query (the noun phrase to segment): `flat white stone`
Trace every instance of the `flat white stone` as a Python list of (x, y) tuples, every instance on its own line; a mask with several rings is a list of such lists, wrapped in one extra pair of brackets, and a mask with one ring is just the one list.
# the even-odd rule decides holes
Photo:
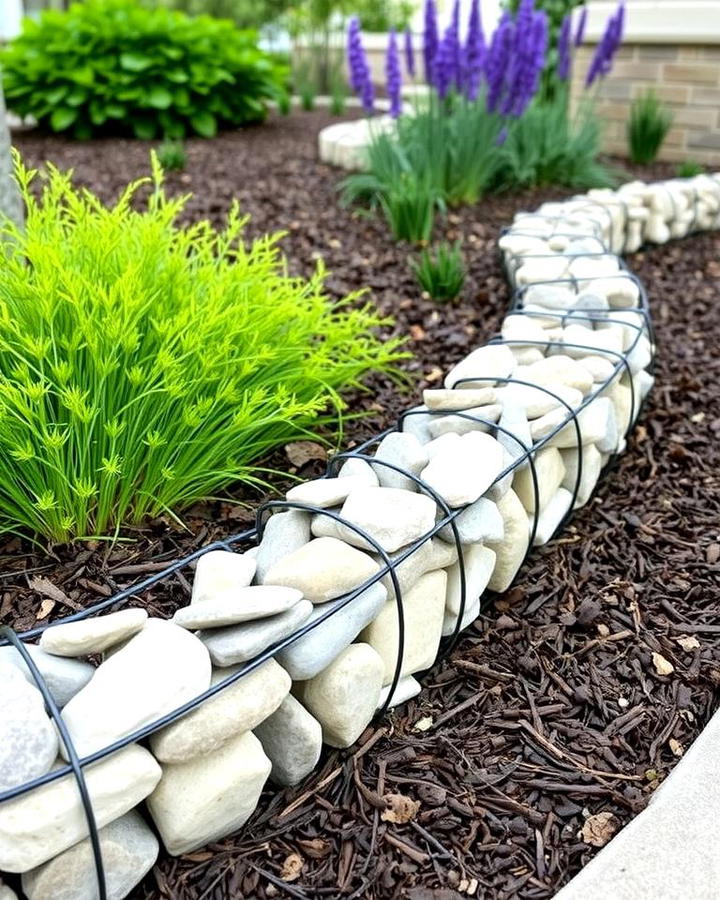
[(434, 417), (428, 425), (428, 430), (434, 439), (449, 433), (454, 433), (460, 436), (473, 432), (488, 432), (500, 416), (502, 409), (499, 403), (466, 409), (460, 414), (451, 414)]
[(572, 408), (577, 408), (582, 402), (583, 397), (581, 392), (575, 388), (559, 385), (550, 392), (541, 388), (517, 384), (511, 384), (497, 392), (503, 405), (521, 407), (529, 420), (535, 419), (557, 408), (567, 409), (561, 401), (563, 400)]
[(78, 753), (81, 757), (95, 752), (147, 725), (205, 691), (210, 684), (211, 664), (207, 650), (193, 634), (167, 621), (151, 618), (141, 632), (99, 666), (92, 680), (68, 703), (63, 712), (66, 727)]
[(605, 296), (611, 308), (637, 307), (639, 299), (639, 288), (636, 282), (629, 276), (618, 276), (592, 280), (583, 284), (583, 290)]
[(40, 691), (28, 683), (18, 669), (5, 661), (0, 666), (0, 792), (25, 783), (50, 771), (57, 755), (58, 747), (57, 733), (45, 710), (44, 702)]
[(144, 609), (126, 609), (109, 614), (89, 617), (85, 619), (51, 626), (44, 631), (40, 639), (39, 645), (45, 652), (64, 657), (75, 657), (104, 652), (108, 648), (128, 639), (141, 630), (149, 617)]
[(324, 742), (333, 747), (342, 748), (349, 747), (357, 740), (371, 720), (377, 708), (382, 685), (384, 668), (382, 659), (374, 649), (365, 643), (356, 643), (347, 647), (331, 664), (312, 679), (298, 686), (301, 700), (311, 713), (321, 723)]
[(293, 681), (307, 680), (313, 677), (328, 666), (357, 636), (360, 632), (378, 613), (387, 599), (387, 591), (382, 584), (376, 583), (348, 603), (342, 597), (315, 608), (305, 624), (309, 624), (328, 614), (329, 610), (337, 610), (310, 631), (277, 653), (276, 659), (289, 673)]
[(501, 328), (501, 334), (504, 341), (509, 342), (518, 342), (522, 343), (528, 341), (532, 343), (538, 342), (541, 344), (546, 340), (545, 333), (540, 324), (536, 322), (532, 316), (520, 314), (509, 314), (504, 318)]
[(308, 543), (311, 539), (310, 528), (311, 514), (300, 510), (287, 510), (270, 516), (265, 524), (262, 538), (259, 545), (256, 559), (257, 567), (255, 579), (259, 585), (264, 584), (267, 572), (276, 562)]
[(496, 401), (497, 391), (493, 386), (474, 389), (424, 389), (423, 394), (424, 403), (429, 410), (455, 411), (490, 405)]
[(559, 284), (537, 284), (529, 287), (523, 296), (524, 305), (533, 304), (547, 309), (560, 310), (566, 310), (572, 308), (577, 295), (570, 287)]
[(570, 267), (570, 272), (574, 278), (578, 279), (589, 280), (600, 278), (610, 277), (619, 271), (619, 265), (617, 257), (610, 254), (593, 257), (578, 257), (571, 262)]
[[(266, 574), (266, 584), (282, 585), (298, 589), (312, 603), (323, 603), (345, 594), (359, 586), (377, 571), (377, 565), (370, 556), (336, 537), (318, 537), (279, 561)], [(370, 488), (365, 490), (380, 490)]]
[(608, 357), (590, 355), (577, 360), (579, 364), (589, 372), (595, 382), (603, 382), (609, 379), (612, 375), (615, 368), (616, 361)]
[[(404, 633), (404, 646), (401, 677), (429, 668), (437, 656), (441, 635), (447, 585), (447, 575), (445, 571), (439, 570), (422, 576), (414, 586), (403, 597)], [(378, 615), (361, 633), (360, 639), (374, 648), (382, 658), (384, 667), (383, 686), (391, 683), (396, 668), (399, 644), (399, 630), (398, 607), (395, 600), (388, 600)]]
[[(419, 694), (421, 690), (421, 684), (412, 676), (407, 676), (399, 680), (388, 705), (388, 709), (393, 708), (406, 702)], [(390, 692), (391, 685), (386, 685), (382, 689), (378, 703), (378, 708), (384, 706)]]
[(195, 758), (185, 763), (164, 765), (161, 782), (147, 800), (149, 810), (169, 854), (175, 856), (187, 853), (218, 840), (239, 829), (255, 810), (263, 787), (270, 773), (271, 764), (258, 739), (249, 731), (232, 737), (213, 752)]
[[(234, 735), (251, 730), (275, 711), (290, 691), (291, 683), (289, 675), (274, 659), (269, 659), (257, 668), (246, 674), (186, 715), (152, 735), (150, 739), (151, 750), (161, 763), (181, 763), (213, 752)], [(243, 667), (239, 666), (213, 671), (211, 686), (222, 683)]]
[(540, 514), (535, 535), (532, 546), (541, 546), (547, 543), (557, 530), (562, 520), (570, 508), (572, 501), (571, 492), (563, 488), (559, 488)]
[[(392, 432), (384, 437), (379, 444), (375, 453), (375, 459), (394, 465), (407, 472), (417, 476), (427, 464), (427, 456), (422, 444), (414, 434), (407, 432)], [(379, 484), (384, 487), (397, 488), (412, 491), (419, 489), (412, 478), (385, 465), (373, 465)]]
[[(74, 775), (70, 774), (3, 803), (0, 819), (0, 870), (21, 874), (35, 868), (88, 836), (87, 822)], [(161, 768), (148, 751), (137, 745), (129, 745), (111, 756), (85, 768), (84, 773), (97, 825), (101, 828), (123, 815), (143, 800), (154, 788), (161, 776)]]
[(256, 570), (257, 564), (256, 560), (246, 554), (235, 553), (224, 550), (213, 550), (202, 555), (197, 561), (191, 599), (191, 603), (199, 602), (211, 598), (216, 595), (251, 585)]
[(515, 373), (517, 378), (528, 382), (532, 384), (546, 386), (551, 389), (556, 385), (571, 387), (586, 395), (592, 388), (593, 380), (587, 370), (575, 360), (565, 355), (559, 354), (550, 356)]
[(504, 529), (504, 537), (502, 541), (489, 543), (488, 547), (496, 553), (495, 568), (488, 584), (489, 589), (502, 593), (509, 588), (525, 556), (529, 541), (529, 521), (525, 509), (514, 491), (509, 490), (502, 499), (498, 501), (498, 508), (503, 517)]
[[(35, 644), (26, 643), (25, 647), (46, 683), (55, 702), (60, 709), (88, 683), (95, 673), (95, 667), (83, 661), (58, 657), (47, 653)], [(30, 684), (35, 685), (35, 681), (19, 653), (13, 646), (0, 647), (0, 663), (9, 662), (19, 670)]]
[(488, 435), (477, 432), (472, 432), (461, 437), (459, 443), (435, 453), (427, 467), (422, 472), (422, 479), (431, 487), (452, 507), (458, 507), (475, 502), (488, 488), (502, 471), (504, 458), (502, 446), (493, 438)]
[[(435, 520), (436, 504), (429, 496), (399, 489), (382, 487), (374, 488), (367, 487), (351, 494), (345, 502), (340, 513), (341, 517), (365, 531), (387, 552), (392, 552), (418, 539), (432, 528)], [(333, 536), (360, 548), (374, 550), (372, 545), (352, 529), (319, 514), (312, 521), (312, 531), (317, 536)]]
[[(480, 613), (480, 600), (475, 600), (467, 604), (458, 630), (461, 632), (470, 626), (478, 617)], [(458, 614), (453, 614), (446, 611), (444, 615), (442, 633), (444, 637), (449, 637), (455, 633), (457, 625)]]
[[(577, 419), (580, 429), (581, 444), (597, 443), (600, 450), (613, 452), (617, 445), (617, 428), (614, 411), (611, 401), (606, 397), (596, 397), (578, 413)], [(563, 449), (577, 447), (578, 437), (574, 423), (570, 421), (562, 428), (545, 445)], [(558, 410), (532, 422), (533, 439), (537, 441), (550, 434), (563, 419)]]
[(369, 462), (358, 458), (349, 458), (342, 465), (338, 473), (339, 478), (351, 477), (362, 480), (363, 484), (370, 486), (378, 486), (379, 482), (376, 474)]
[(251, 586), (216, 594), (211, 598), (193, 603), (177, 610), (172, 619), (173, 623), (186, 629), (212, 629), (265, 618), (287, 611), (298, 603), (303, 597), (302, 591), (291, 587), (266, 584)]
[[(425, 573), (450, 566), (458, 559), (457, 547), (434, 538), (422, 543), (408, 556), (400, 562), (395, 562), (402, 553), (392, 558), (401, 593), (404, 595)], [(395, 590), (392, 577), (388, 573), (381, 582), (387, 590), (389, 600), (395, 599)], [(384, 561), (379, 555), (374, 557), (380, 566), (384, 568)]]
[[(126, 897), (151, 869), (157, 858), (159, 850), (157, 838), (136, 811), (130, 811), (98, 831), (108, 899), (115, 900)], [(91, 841), (87, 838), (39, 867), (22, 875), (22, 890), (29, 900), (97, 900), (97, 878)]]
[(0, 880), (0, 900), (17, 900), (17, 895), (10, 887), (6, 885)]
[[(499, 378), (506, 378), (510, 376), (515, 366), (515, 361), (509, 348), (502, 344), (491, 344), (475, 350), (452, 368), (446, 377), (444, 383), (445, 388), (450, 389), (456, 386), (464, 388), (485, 388), (493, 386), (492, 380)], [(458, 385), (459, 381), (466, 378), (471, 379)], [(472, 381), (473, 377), (478, 378), (482, 377), (482, 381)]]
[(569, 259), (561, 255), (555, 256), (533, 257), (525, 257), (522, 261), (522, 265), (514, 272), (514, 282), (520, 286), (540, 282), (549, 282), (569, 277), (567, 276)]
[[(467, 611), (478, 607), (480, 598), (486, 589), (496, 564), (496, 555), (494, 551), (481, 545), (474, 545), (463, 548), (463, 558), (465, 570), (465, 610), (463, 614), (465, 620)], [(442, 633), (446, 636), (453, 632), (459, 615), (462, 596), (461, 576), (459, 562), (448, 569), (447, 591)]]
[[(502, 540), (504, 531), (503, 519), (497, 507), (497, 503), (485, 497), (481, 497), (458, 514), (454, 520), (462, 544), (471, 544)], [(454, 532), (449, 524), (440, 531), (438, 536), (444, 541), (454, 544), (455, 540)]]
[(301, 782), (316, 766), (320, 757), (322, 746), (322, 729), (320, 724), (292, 694), (288, 694), (276, 711), (256, 727), (254, 733), (261, 743), (272, 765), (270, 779), (281, 786), (293, 786)]
[[(544, 354), (543, 350), (536, 346), (509, 345), (514, 358), (518, 366), (529, 365), (544, 358)], [(544, 334), (547, 341), (552, 342), (556, 340), (555, 336), (548, 330)]]
[[(539, 497), (539, 509), (543, 510), (561, 484), (565, 475), (565, 467), (560, 451), (553, 447), (542, 448), (535, 456), (534, 461)], [(528, 466), (516, 473), (513, 482), (513, 489), (528, 513), (535, 513), (535, 504), (534, 485), (531, 468)]]
[(623, 347), (623, 334), (620, 328), (591, 329), (579, 324), (571, 324), (564, 328), (563, 339), (565, 353), (572, 358), (581, 358), (588, 355), (596, 355), (596, 351), (606, 352), (611, 362), (617, 363), (621, 356)]
[(287, 501), (302, 503), (323, 508), (330, 508), (342, 503), (353, 490), (363, 488), (367, 482), (361, 478), (356, 476), (340, 478), (321, 478), (298, 484), (286, 492)]
[[(588, 502), (596, 485), (602, 470), (602, 455), (594, 444), (588, 444), (582, 448), (582, 464), (579, 484), (574, 508), (582, 507)], [(561, 451), (566, 471), (561, 486), (573, 493), (575, 489), (578, 473), (578, 451), (575, 447)]]
[(200, 631), (197, 635), (206, 647), (215, 666), (224, 667), (251, 660), (269, 647), (288, 637), (307, 621), (313, 611), (313, 605), (310, 601), (303, 599), (286, 611), (262, 620), (208, 631)]

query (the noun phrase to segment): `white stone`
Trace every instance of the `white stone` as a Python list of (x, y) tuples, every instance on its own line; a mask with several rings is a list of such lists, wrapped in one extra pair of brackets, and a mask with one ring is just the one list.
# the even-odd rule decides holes
[(338, 478), (345, 478), (352, 477), (356, 479), (361, 479), (363, 484), (367, 486), (378, 486), (379, 482), (376, 474), (371, 465), (366, 460), (354, 457), (346, 459), (338, 473)]
[[(314, 604), (323, 603), (345, 594), (359, 586), (377, 571), (377, 565), (370, 556), (336, 537), (319, 537), (311, 541), (293, 553), (283, 558), (267, 572), (265, 580), (267, 585), (272, 584), (295, 588)], [(380, 490), (367, 487), (367, 490)]]
[(353, 641), (359, 633), (378, 613), (387, 599), (387, 591), (382, 584), (376, 583), (348, 603), (344, 597), (314, 608), (305, 625), (327, 616), (322, 622), (277, 653), (276, 659), (289, 673), (293, 681), (306, 680), (312, 678), (329, 665), (341, 651)]
[(488, 432), (499, 417), (503, 408), (498, 404), (470, 408), (459, 413), (439, 416), (435, 416), (428, 426), (428, 430), (434, 439), (449, 433), (454, 433), (460, 436), (474, 431), (483, 432)]
[(581, 358), (585, 356), (604, 353), (613, 364), (617, 363), (621, 357), (623, 346), (623, 334), (620, 328), (607, 327), (602, 329), (592, 329), (579, 324), (571, 324), (564, 328), (563, 337), (564, 346), (563, 351), (572, 358)]
[(208, 631), (201, 631), (197, 635), (206, 647), (215, 666), (226, 667), (253, 659), (269, 647), (290, 636), (309, 619), (314, 606), (310, 601), (303, 599), (286, 611), (262, 620)]
[[(465, 607), (463, 618), (467, 612), (477, 606), (480, 598), (486, 589), (496, 564), (496, 553), (491, 549), (478, 544), (463, 548), (463, 557), (465, 572)], [(462, 592), (460, 565), (457, 563), (448, 570), (446, 601), (442, 633), (446, 636), (454, 630), (460, 611)]]
[(652, 361), (653, 355), (653, 348), (648, 338), (644, 335), (639, 335), (637, 342), (629, 351), (627, 355), (627, 361), (632, 374), (634, 374), (648, 367)]
[(476, 432), (472, 432), (461, 437), (459, 443), (437, 452), (422, 473), (422, 479), (431, 487), (453, 508), (472, 503), (482, 496), (502, 471), (504, 460), (503, 449), (499, 442), (488, 435)]
[(45, 652), (64, 657), (78, 657), (102, 652), (108, 648), (128, 639), (141, 630), (149, 617), (144, 609), (126, 609), (113, 613), (89, 617), (81, 620), (50, 626), (44, 631), (40, 639), (39, 645)]
[(550, 500), (540, 514), (532, 546), (542, 546), (550, 540), (570, 508), (572, 501), (571, 492), (561, 487)]
[(513, 462), (522, 458), (521, 466), (527, 465), (526, 458), (526, 451), (532, 447), (532, 440), (529, 422), (526, 412), (522, 407), (506, 404), (498, 424), (496, 440), (505, 450)]
[(526, 342), (543, 344), (546, 339), (544, 330), (540, 324), (536, 322), (532, 316), (520, 314), (509, 314), (504, 318), (501, 328), (501, 335), (504, 341), (509, 342), (517, 342), (522, 343)]
[(459, 446), (460, 435), (450, 432), (432, 440), (428, 443), (425, 446), (429, 461), (433, 459), (439, 452), (449, 450), (449, 448)]
[[(269, 659), (257, 668), (244, 675), (189, 713), (152, 735), (150, 741), (152, 752), (161, 763), (182, 763), (213, 752), (236, 734), (250, 731), (275, 711), (290, 691), (291, 681), (287, 672), (273, 659)], [(244, 667), (238, 666), (213, 671), (211, 685), (215, 686), (227, 680)]]
[[(406, 702), (419, 694), (421, 690), (421, 684), (412, 676), (407, 676), (399, 680), (387, 706), (388, 710)], [(390, 693), (391, 685), (386, 685), (382, 690), (378, 702), (378, 709), (384, 706)]]
[[(565, 467), (560, 451), (552, 446), (542, 449), (536, 453), (534, 460), (539, 499), (539, 509), (542, 511), (561, 484), (565, 475)], [(516, 472), (513, 482), (513, 488), (528, 514), (534, 513), (536, 508), (535, 503), (534, 484), (531, 467), (527, 467)]]
[[(74, 775), (70, 774), (3, 803), (0, 819), (0, 871), (22, 873), (35, 868), (88, 836), (87, 822)], [(150, 753), (134, 743), (83, 769), (97, 825), (101, 828), (128, 812), (151, 792), (160, 779), (161, 769)]]
[(192, 604), (210, 598), (217, 594), (249, 586), (255, 574), (257, 563), (255, 559), (244, 554), (236, 553), (224, 550), (213, 550), (202, 555), (197, 561), (191, 599)]
[(453, 411), (469, 409), (476, 407), (491, 405), (496, 401), (497, 391), (493, 386), (474, 389), (424, 389), (423, 394), (424, 402), (428, 409), (432, 410)]
[[(458, 514), (454, 520), (461, 544), (470, 544), (502, 540), (504, 531), (503, 520), (497, 507), (497, 503), (485, 497), (481, 497)], [(437, 534), (441, 539), (451, 544), (455, 544), (455, 537), (452, 527), (448, 524)]]
[(603, 256), (589, 257), (576, 257), (571, 263), (569, 269), (572, 276), (576, 279), (586, 281), (599, 278), (612, 277), (619, 269), (619, 263), (617, 257), (611, 254), (601, 255)]
[(211, 666), (208, 652), (200, 641), (187, 631), (167, 621), (150, 618), (141, 632), (99, 666), (92, 680), (68, 703), (63, 712), (66, 727), (78, 753), (81, 757), (95, 752), (153, 722), (206, 690), (210, 684)]
[[(86, 662), (54, 656), (47, 653), (34, 644), (26, 643), (25, 647), (44, 680), (57, 706), (61, 709), (88, 683), (95, 673), (95, 667)], [(20, 654), (13, 646), (0, 647), (0, 663), (8, 662), (17, 667), (29, 683), (35, 685), (36, 683)]]
[(186, 629), (212, 629), (265, 618), (287, 611), (298, 603), (303, 597), (302, 591), (289, 587), (266, 584), (256, 585), (216, 594), (211, 598), (193, 603), (177, 610), (172, 619), (173, 623)]
[(549, 282), (567, 278), (568, 259), (562, 255), (539, 257), (525, 257), (522, 261), (522, 265), (514, 272), (514, 282), (519, 286), (542, 282)]
[[(436, 505), (429, 496), (399, 489), (382, 487), (374, 488), (367, 487), (350, 495), (341, 509), (340, 516), (366, 532), (387, 552), (392, 552), (416, 540), (428, 532), (434, 526)], [(352, 529), (319, 514), (313, 518), (312, 529), (315, 536), (333, 536), (360, 548), (374, 550), (374, 546)]]
[[(452, 368), (446, 377), (444, 383), (445, 388), (449, 389), (456, 386), (464, 388), (478, 388), (493, 387), (493, 379), (510, 377), (515, 366), (515, 361), (509, 348), (502, 344), (491, 344), (475, 350)], [(458, 385), (459, 381), (466, 378), (471, 379)], [(473, 377), (483, 379), (480, 381), (472, 381)]]
[[(577, 419), (580, 430), (581, 444), (596, 443), (601, 451), (613, 452), (617, 445), (618, 437), (614, 411), (611, 401), (606, 397), (596, 397), (578, 413)], [(567, 416), (563, 417), (558, 410), (532, 422), (533, 439), (537, 441), (549, 435)], [(550, 438), (546, 445), (563, 449), (576, 447), (579, 439), (574, 423), (571, 421)]]
[[(437, 656), (441, 635), (447, 583), (446, 571), (438, 570), (422, 576), (414, 586), (402, 598), (402, 607), (404, 618), (404, 647), (401, 672), (401, 677), (429, 668)], [(393, 678), (397, 662), (399, 643), (399, 629), (398, 606), (395, 600), (388, 600), (378, 615), (361, 633), (360, 639), (374, 648), (382, 658), (384, 667), (383, 685), (389, 684)]]
[(591, 281), (583, 286), (583, 290), (605, 296), (611, 308), (634, 307), (638, 305), (640, 293), (637, 283), (628, 275), (621, 275), (614, 277), (604, 278)]
[(577, 295), (570, 287), (562, 284), (537, 284), (528, 288), (523, 295), (523, 301), (524, 305), (530, 304), (554, 310), (564, 310), (572, 308)]
[(595, 382), (604, 382), (611, 378), (615, 369), (616, 361), (612, 360), (608, 357), (590, 355), (577, 360), (579, 364), (589, 372)]
[(292, 694), (288, 694), (276, 711), (255, 728), (255, 733), (272, 765), (270, 779), (281, 786), (293, 786), (299, 783), (315, 768), (320, 757), (322, 746), (322, 729), (320, 724)]
[[(154, 834), (136, 811), (130, 811), (98, 831), (108, 900), (123, 900), (151, 869), (158, 856), (159, 844)], [(29, 900), (93, 900), (98, 897), (97, 878), (91, 841), (87, 838), (46, 863), (22, 876), (23, 891)]]
[[(427, 463), (427, 456), (422, 444), (414, 434), (405, 431), (388, 433), (381, 441), (375, 453), (376, 459), (398, 467), (402, 470), (416, 476), (420, 473)], [(382, 487), (397, 488), (416, 492), (418, 488), (414, 480), (401, 472), (381, 464), (373, 466), (378, 482)]]
[(488, 543), (488, 547), (496, 553), (495, 568), (488, 584), (489, 589), (502, 593), (509, 588), (523, 561), (529, 542), (529, 521), (525, 509), (514, 491), (510, 490), (497, 504), (503, 518), (504, 528), (503, 541)]
[(25, 783), (50, 771), (57, 755), (58, 747), (57, 733), (45, 710), (43, 698), (39, 690), (28, 683), (18, 669), (8, 662), (0, 664), (0, 792)]
[(10, 887), (6, 885), (0, 879), (0, 900), (17, 900), (17, 895)]
[[(391, 560), (403, 596), (413, 587), (420, 577), (428, 572), (447, 567), (457, 561), (458, 553), (455, 546), (433, 538), (418, 545), (411, 554), (400, 562), (396, 562), (403, 553), (393, 556)], [(383, 577), (381, 584), (385, 585), (390, 600), (395, 599), (395, 590), (393, 580), (389, 573)], [(379, 555), (374, 557), (381, 567), (386, 566), (384, 561)]]
[[(579, 483), (574, 508), (578, 508), (585, 505), (591, 496), (602, 470), (602, 455), (594, 444), (588, 444), (582, 448), (582, 463)], [(578, 474), (578, 451), (575, 447), (561, 451), (566, 471), (561, 486), (571, 492), (575, 491)]]
[[(518, 366), (529, 365), (544, 358), (544, 346), (542, 350), (536, 346), (519, 346), (509, 345), (514, 358)], [(557, 339), (549, 331), (545, 333), (546, 340), (550, 344)]]
[(428, 428), (428, 424), (434, 418), (427, 412), (427, 408), (424, 404), (412, 408), (407, 412), (410, 413), (402, 418), (402, 431), (415, 435), (422, 444), (427, 443), (431, 438)]
[(353, 744), (362, 733), (371, 720), (377, 708), (381, 690), (384, 670), (383, 661), (375, 650), (366, 643), (356, 643), (346, 648), (331, 664), (312, 679), (299, 686), (300, 698), (311, 713), (321, 723), (324, 742), (333, 747), (344, 748)]
[(366, 485), (367, 481), (358, 476), (340, 478), (320, 478), (299, 484), (287, 491), (286, 496), (288, 501), (306, 504), (323, 508), (330, 508), (342, 503), (353, 490), (361, 489)]
[(300, 510), (287, 510), (270, 516), (266, 522), (256, 558), (257, 562), (256, 580), (258, 584), (264, 584), (267, 571), (278, 561), (301, 547), (311, 540), (310, 527), (311, 514)]
[(589, 373), (575, 360), (565, 355), (560, 354), (548, 357), (541, 361), (517, 371), (515, 376), (520, 380), (526, 381), (532, 384), (546, 386), (551, 389), (556, 385), (570, 387), (580, 391), (584, 395), (591, 391), (593, 380)]
[(476, 599), (466, 605), (459, 628), (457, 622), (458, 618), (458, 614), (453, 614), (446, 611), (444, 615), (442, 633), (444, 637), (449, 637), (456, 633), (456, 628), (460, 633), (470, 626), (478, 617), (480, 613), (480, 600)]
[(640, 409), (641, 404), (647, 396), (653, 385), (655, 380), (653, 376), (643, 370), (633, 375), (633, 380), (635, 396), (635, 400), (634, 419), (637, 419)]
[(509, 406), (521, 407), (529, 420), (535, 419), (557, 408), (568, 410), (561, 401), (563, 400), (573, 409), (578, 407), (582, 402), (583, 397), (580, 391), (574, 388), (561, 385), (554, 387), (552, 391), (544, 390), (540, 387), (535, 387), (518, 384), (510, 384), (500, 392), (501, 402)]
[(270, 773), (271, 764), (264, 752), (260, 742), (250, 731), (234, 736), (213, 752), (182, 763), (163, 766), (162, 780), (146, 802), (169, 855), (177, 856), (190, 852), (220, 839), (240, 828), (255, 810), (263, 787)]

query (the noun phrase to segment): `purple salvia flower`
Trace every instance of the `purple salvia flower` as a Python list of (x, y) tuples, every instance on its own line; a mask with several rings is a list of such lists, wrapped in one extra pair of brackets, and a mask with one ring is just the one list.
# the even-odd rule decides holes
[(347, 54), (350, 77), (350, 84), (354, 91), (359, 94), (366, 112), (372, 113), (374, 105), (374, 90), (370, 70), (362, 41), (359, 18), (353, 17), (350, 21), (348, 28), (348, 43)]
[(439, 40), (437, 18), (437, 12), (434, 0), (426, 0), (425, 4), (424, 13), (423, 54), (425, 77), (428, 84), (433, 84), (435, 58), (438, 52), (439, 46)]
[(570, 73), (571, 57), (570, 42), (571, 44), (571, 15), (567, 14), (563, 19), (560, 30), (558, 40), (558, 56), (557, 73), (559, 78), (563, 81), (567, 81)]
[(510, 114), (517, 117), (521, 116), (538, 91), (540, 76), (545, 64), (548, 35), (548, 25), (546, 13), (542, 11), (533, 14), (529, 32), (525, 40), (521, 59), (522, 63), (517, 73), (517, 78), (511, 89), (511, 98), (512, 102), (509, 109)]
[(488, 111), (492, 112), (496, 111), (503, 92), (508, 65), (512, 49), (513, 33), (513, 26), (511, 17), (509, 12), (505, 11), (502, 16), (492, 36), (485, 62), (485, 71), (488, 88), (486, 104)]
[(415, 63), (415, 55), (414, 51), (412, 33), (411, 29), (407, 27), (404, 33), (404, 48), (406, 71), (411, 78), (415, 77), (416, 70)]
[(515, 19), (513, 29), (512, 48), (505, 77), (505, 91), (501, 111), (505, 115), (511, 114), (518, 102), (518, 95), (524, 92), (523, 85), (527, 78), (527, 69), (532, 66), (532, 59), (534, 55), (533, 32), (533, 18), (534, 0), (521, 0)]
[(479, 0), (472, 0), (468, 26), (467, 38), (465, 51), (464, 86), (468, 99), (472, 101), (477, 98), (481, 81), (486, 51), (485, 38), (482, 25)]
[(463, 49), (460, 40), (460, 19), (459, 0), (455, 0), (450, 24), (447, 29), (445, 35), (445, 39), (448, 43), (447, 53), (452, 59), (452, 80), (455, 86), (460, 89), (462, 81), (462, 75), (464, 67), (464, 58)]
[(450, 33), (452, 27), (448, 27), (439, 46), (434, 61), (432, 83), (436, 89), (440, 98), (445, 99), (454, 81), (456, 60), (453, 37)]
[(402, 105), (401, 93), (402, 89), (402, 80), (399, 54), (395, 30), (393, 29), (390, 34), (386, 57), (386, 81), (387, 93), (390, 100), (390, 114), (392, 118), (397, 118), (401, 115)]
[(495, 142), (496, 146), (502, 146), (506, 142), (508, 135), (508, 130), (507, 126), (503, 126), (499, 132), (496, 138)]
[(576, 48), (581, 45), (584, 39), (587, 20), (587, 7), (583, 6), (581, 10), (574, 39), (574, 44)]
[(621, 43), (624, 26), (624, 17), (625, 13), (624, 2), (621, 2), (613, 15), (609, 18), (604, 32), (593, 56), (586, 78), (586, 87), (591, 86), (595, 80), (607, 76), (612, 66), (613, 58)]

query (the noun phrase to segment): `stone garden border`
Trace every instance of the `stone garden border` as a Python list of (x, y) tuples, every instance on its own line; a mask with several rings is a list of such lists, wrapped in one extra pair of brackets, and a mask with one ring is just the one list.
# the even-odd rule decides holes
[[(88, 609), (18, 636), (8, 626), (0, 630), (0, 666), (10, 661), (41, 694), (39, 714), (35, 696), (25, 698), (37, 720), (47, 709), (65, 745), (67, 762), (0, 791), (0, 869), (23, 874), (23, 889), (34, 900), (73, 871), (76, 878), (98, 877), (100, 898), (107, 896), (103, 858), (109, 859), (114, 896), (125, 896), (154, 863), (159, 843), (132, 809), (145, 798), (170, 853), (182, 853), (236, 830), (252, 813), (269, 772), (282, 784), (294, 783), (314, 768), (322, 737), (334, 747), (351, 745), (373, 717), (421, 690), (413, 675), (430, 667), (478, 615), (484, 589), (506, 590), (532, 546), (548, 542), (574, 509), (587, 503), (602, 472), (623, 449), (653, 380), (654, 338), (644, 289), (616, 254), (720, 226), (720, 174), (650, 185), (634, 182), (614, 191), (599, 191), (517, 215), (498, 241), (514, 296), (499, 336), (467, 356), (448, 373), (443, 390), (427, 391), (426, 404), (403, 413), (398, 426), (331, 460), (325, 478), (293, 487), (286, 500), (267, 503), (258, 512), (257, 527), (210, 545)], [(261, 569), (264, 577), (292, 556), (295, 576), (302, 566), (298, 552), (311, 546), (311, 530), (347, 556), (349, 570), (374, 550), (373, 569), (329, 597), (316, 598), (300, 624), (233, 669), (218, 668), (210, 683), (210, 664), (182, 616), (229, 582), (243, 591)], [(191, 604), (176, 614), (176, 624), (145, 620), (142, 610), (131, 628), (99, 616), (193, 564), (198, 563)], [(75, 629), (79, 656), (100, 648), (98, 632), (110, 632), (111, 668), (122, 676), (117, 694), (110, 687), (98, 716), (89, 716), (88, 694), (102, 681), (87, 663), (59, 657), (27, 643), (38, 637), (50, 649)], [(204, 833), (182, 834), (182, 789), (224, 773), (232, 767), (230, 793), (221, 820), (207, 820)], [(225, 707), (255, 672), (251, 692), (271, 705), (251, 713), (244, 732)], [(141, 646), (156, 650), (179, 641), (182, 669), (164, 681), (140, 652)], [(141, 682), (135, 681), (135, 707), (125, 708), (135, 672), (154, 693), (154, 715), (132, 717), (144, 701)], [(298, 721), (312, 737), (313, 753), (301, 760), (288, 758), (288, 748), (300, 746)], [(0, 700), (37, 690), (0, 677)], [(138, 851), (119, 873), (113, 851), (125, 841)], [(195, 666), (205, 689), (187, 681), (182, 695), (177, 684)], [(149, 738), (164, 768), (137, 742)], [(55, 828), (52, 846), (37, 849), (49, 827)], [(204, 729), (212, 730), (214, 743), (197, 748)], [(237, 772), (237, 759), (252, 760), (253, 772)], [(293, 589), (279, 573), (267, 582)], [(0, 777), (14, 762), (0, 755)], [(293, 677), (301, 703), (287, 695)], [(203, 794), (191, 812), (203, 819)], [(276, 622), (284, 614), (275, 611), (260, 622)], [(236, 549), (255, 542), (255, 548), (239, 555)], [(298, 541), (297, 522), (306, 530)]]

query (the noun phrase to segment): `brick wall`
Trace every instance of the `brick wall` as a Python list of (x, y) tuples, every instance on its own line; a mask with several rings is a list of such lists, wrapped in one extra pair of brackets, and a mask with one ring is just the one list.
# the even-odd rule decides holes
[[(612, 72), (599, 88), (597, 110), (605, 125), (605, 149), (610, 152), (627, 155), (626, 125), (632, 100), (651, 86), (673, 112), (674, 121), (661, 150), (660, 158), (669, 161), (693, 160), (708, 165), (720, 167), (720, 45), (626, 44), (619, 51)], [(581, 93), (582, 84), (594, 47), (586, 46), (579, 49), (575, 62), (573, 93), (576, 98)]]

